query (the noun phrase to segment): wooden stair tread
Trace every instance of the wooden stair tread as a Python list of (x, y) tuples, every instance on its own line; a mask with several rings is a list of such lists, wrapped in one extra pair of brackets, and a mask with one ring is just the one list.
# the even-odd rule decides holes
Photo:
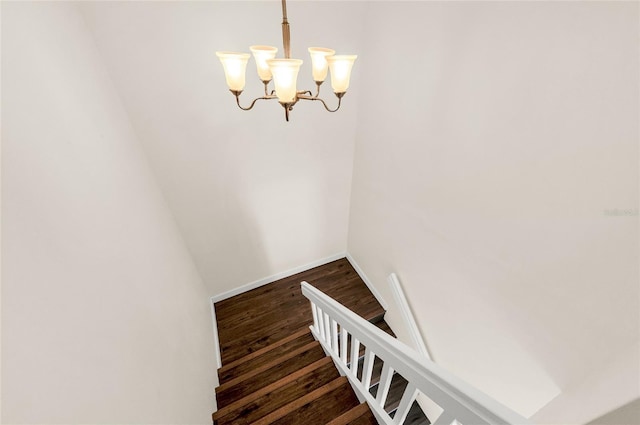
[(257, 375), (265, 371), (267, 371), (277, 366), (281, 363), (296, 357), (312, 349), (321, 347), (319, 343), (315, 340), (287, 353), (279, 358), (273, 359), (269, 362), (262, 365), (232, 379), (217, 387), (217, 390), (223, 391), (238, 384), (248, 380)]
[(373, 425), (377, 425), (377, 422), (367, 403), (365, 402), (353, 408), (327, 423), (327, 425), (365, 425), (369, 424)]
[(309, 328), (302, 328), (296, 332), (292, 333), (286, 337), (270, 345), (259, 350), (257, 350), (241, 358), (223, 365), (219, 370), (223, 370), (229, 369), (235, 367), (240, 364), (257, 356), (261, 355), (270, 350), (288, 342), (304, 335), (309, 332)]
[(324, 425), (331, 420), (354, 407), (358, 405), (358, 400), (353, 393), (346, 377), (341, 376), (327, 384), (280, 408), (253, 423), (255, 425), (265, 425), (275, 423), (282, 425), (288, 424), (293, 425), (303, 424), (308, 425)]
[(222, 361), (223, 365), (239, 359), (255, 351), (262, 349), (287, 337), (292, 333), (308, 327), (312, 324), (312, 317), (310, 317), (309, 312), (304, 313), (300, 307), (300, 312), (292, 312), (276, 321), (270, 320), (264, 320), (260, 324), (253, 328), (238, 329), (233, 335), (231, 341), (223, 342), (226, 340), (221, 339), (220, 345)]
[(280, 358), (259, 367), (245, 374), (235, 378), (216, 388), (216, 395), (219, 408), (223, 407), (264, 387), (283, 378), (299, 369), (325, 357), (325, 354), (318, 342), (315, 341), (300, 348), (290, 352)]
[(330, 357), (325, 357), (297, 371), (217, 411), (213, 416), (215, 425), (238, 424), (248, 424), (260, 418), (306, 394), (326, 384), (340, 376)]
[(313, 336), (308, 328), (299, 331), (286, 338), (252, 353), (234, 362), (222, 367), (218, 371), (219, 383), (223, 384), (237, 377), (245, 374), (256, 368), (280, 358), (289, 352), (302, 347), (314, 341)]

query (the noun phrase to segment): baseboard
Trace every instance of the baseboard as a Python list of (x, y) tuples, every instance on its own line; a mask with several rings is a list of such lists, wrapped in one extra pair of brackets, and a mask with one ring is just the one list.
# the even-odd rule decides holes
[(216, 364), (218, 370), (222, 367), (221, 358), (221, 352), (220, 348), (218, 332), (216, 315), (214, 301), (212, 296), (210, 300), (213, 329), (214, 349), (216, 360)]
[(369, 289), (377, 300), (381, 305), (385, 311), (388, 310), (388, 304), (379, 292), (371, 282), (366, 275), (362, 269), (357, 263), (353, 257), (347, 252), (346, 254), (346, 258), (356, 271)]
[(257, 280), (234, 289), (211, 297), (210, 301), (213, 326), (213, 334), (215, 355), (218, 369), (222, 367), (220, 347), (215, 309), (215, 303), (249, 291), (276, 281), (285, 278), (292, 276), (296, 274), (328, 263), (345, 257), (347, 254), (342, 252), (298, 267)]
[(396, 303), (399, 309), (405, 325), (409, 332), (415, 348), (419, 353), (431, 360), (432, 359), (419, 329), (413, 313), (404, 293), (404, 291), (396, 274), (395, 273), (391, 273), (388, 278), (388, 283), (390, 287)]
[(210, 297), (214, 302), (218, 302), (257, 288), (259, 287), (296, 274), (328, 263), (345, 257), (348, 254), (342, 252), (307, 264), (290, 269), (286, 271), (269, 276), (244, 285), (226, 292)]

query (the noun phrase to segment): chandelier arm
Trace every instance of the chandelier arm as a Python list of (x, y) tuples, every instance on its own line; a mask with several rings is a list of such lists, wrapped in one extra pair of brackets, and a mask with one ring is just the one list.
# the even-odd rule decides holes
[(326, 103), (323, 99), (316, 96), (315, 97), (303, 95), (299, 95), (298, 98), (299, 99), (316, 101), (320, 101), (328, 112), (335, 112), (340, 108), (341, 104), (341, 100), (344, 93), (339, 93), (335, 95), (338, 97), (338, 104), (335, 109), (330, 109)]
[[(264, 94), (265, 96), (269, 96), (268, 89), (268, 85), (270, 81), (264, 81), (263, 79), (264, 89)], [(270, 94), (273, 95), (275, 91), (275, 90)]]
[(277, 96), (269, 95), (261, 97), (259, 97), (253, 100), (251, 104), (247, 107), (243, 107), (240, 103), (240, 102), (239, 98), (242, 91), (237, 91), (231, 90), (231, 92), (235, 95), (237, 104), (237, 106), (241, 109), (245, 111), (251, 110), (254, 106), (257, 101), (260, 100), (268, 100), (277, 98)]

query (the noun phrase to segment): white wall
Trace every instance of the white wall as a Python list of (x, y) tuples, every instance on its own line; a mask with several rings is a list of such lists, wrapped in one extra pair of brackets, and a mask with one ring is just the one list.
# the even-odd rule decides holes
[(633, 402), (627, 404), (612, 412), (589, 423), (588, 425), (611, 425), (632, 424), (640, 419), (640, 399), (638, 399)]
[(146, 162), (142, 149), (78, 10), (68, 3), (2, 3), (2, 248), (2, 423), (209, 423), (214, 406), (214, 361), (207, 291), (200, 278)]
[[(275, 101), (259, 102), (250, 113), (239, 110), (226, 85), (222, 67), (215, 54), (216, 50), (248, 51), (251, 44), (269, 44), (281, 48), (281, 7), (278, 1), (216, 1), (212, 2), (85, 2), (82, 10), (150, 160), (150, 164), (211, 295), (217, 295), (252, 281), (346, 251), (350, 189), (356, 121), (357, 75), (339, 113), (330, 114), (318, 103), (302, 102), (295, 106), (289, 123), (285, 122), (283, 108)], [(298, 79), (298, 89), (316, 89), (311, 77), (307, 47), (316, 45), (334, 47), (343, 53), (358, 52), (364, 3), (336, 2), (291, 2), (288, 7), (293, 56), (306, 60)], [(251, 58), (247, 72), (247, 85), (241, 99), (244, 105), (264, 93)], [(336, 100), (327, 81), (323, 90), (330, 104), (334, 105)]]
[[(398, 273), (436, 361), (528, 416), (554, 399), (533, 418), (539, 423), (583, 423), (638, 396), (634, 383), (614, 386), (607, 399), (592, 401), (587, 382), (606, 389), (625, 371), (637, 371), (633, 358), (638, 339), (638, 217), (606, 215), (609, 210), (638, 208), (638, 5), (634, 3), (290, 2), (289, 8), (294, 56), (306, 57), (305, 46), (324, 45), (359, 54), (352, 87), (339, 114), (328, 114), (315, 104), (298, 104), (288, 125), (279, 106), (265, 103), (248, 113), (235, 109), (214, 50), (245, 50), (253, 43), (280, 45), (280, 2), (87, 2), (80, 5), (81, 15), (70, 3), (2, 4), (2, 119), (3, 123), (2, 418), (7, 422), (79, 423), (207, 422), (213, 396), (213, 370), (207, 298), (243, 284), (342, 251), (347, 248), (391, 304), (391, 325), (405, 338), (385, 282), (389, 272)], [(299, 79), (301, 88), (312, 86), (307, 64)], [(247, 99), (261, 88), (249, 78)]]
[[(359, 107), (348, 250), (390, 303), (389, 321), (406, 338), (385, 279), (391, 271), (399, 275), (435, 361), (528, 417), (557, 397), (556, 401), (533, 418), (538, 423), (584, 423), (638, 396), (638, 383), (609, 387), (609, 397), (592, 400), (581, 385), (589, 379), (607, 381), (621, 358), (629, 377), (638, 377), (638, 363), (629, 355), (639, 336), (638, 257), (638, 3), (628, 2), (369, 2), (365, 19), (366, 48), (362, 53), (362, 88)], [(616, 216), (613, 209), (630, 210), (630, 215)]]

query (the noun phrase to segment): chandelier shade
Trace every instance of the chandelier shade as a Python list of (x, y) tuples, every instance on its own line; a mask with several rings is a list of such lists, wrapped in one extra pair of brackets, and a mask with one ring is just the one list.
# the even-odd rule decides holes
[(335, 51), (331, 49), (319, 47), (309, 47), (308, 50), (310, 54), (312, 62), (312, 73), (314, 81), (319, 82), (323, 82), (326, 78), (328, 71), (328, 66), (327, 57), (334, 55)]
[(335, 93), (345, 93), (349, 87), (350, 77), (353, 65), (358, 55), (334, 55), (327, 58), (328, 63), (331, 71), (331, 81), (332, 87)]
[(245, 83), (246, 68), (250, 55), (246, 53), (226, 52), (218, 52), (216, 53), (222, 64), (224, 69), (226, 80), (230, 90), (241, 91), (244, 89)]
[[(290, 31), (286, 9), (286, 0), (282, 0), (282, 7), (283, 17), (282, 28), (284, 52), (284, 58), (274, 58), (279, 50), (274, 46), (257, 45), (249, 46), (255, 60), (258, 75), (264, 86), (264, 95), (254, 99), (248, 107), (241, 106), (239, 98), (245, 86), (245, 78), (247, 63), (251, 54), (223, 51), (215, 52), (222, 63), (227, 84), (230, 90), (235, 97), (237, 105), (243, 110), (251, 110), (258, 100), (266, 100), (277, 99), (285, 110), (285, 118), (289, 122), (289, 113), (297, 102), (301, 100), (319, 101), (330, 112), (335, 112), (340, 108), (342, 99), (349, 86), (351, 70), (357, 55), (336, 55), (333, 49), (321, 47), (313, 47), (307, 48), (311, 57), (312, 76), (316, 84), (316, 92), (314, 96), (310, 90), (297, 91), (297, 77), (303, 61), (299, 59), (292, 59), (290, 53)], [(331, 77), (331, 84), (338, 101), (337, 106), (333, 109), (329, 108), (324, 100), (319, 97), (320, 87), (330, 71)], [(273, 78), (275, 90), (269, 91), (269, 84)]]
[(257, 70), (259, 77), (262, 81), (270, 81), (272, 77), (271, 71), (267, 61), (274, 58), (278, 50), (276, 47), (268, 46), (263, 46), (251, 46), (250, 49), (253, 54), (256, 64)]
[(297, 93), (297, 78), (300, 67), (304, 61), (297, 59), (273, 59), (268, 61), (273, 76), (276, 96), (281, 103), (289, 103), (294, 101)]

